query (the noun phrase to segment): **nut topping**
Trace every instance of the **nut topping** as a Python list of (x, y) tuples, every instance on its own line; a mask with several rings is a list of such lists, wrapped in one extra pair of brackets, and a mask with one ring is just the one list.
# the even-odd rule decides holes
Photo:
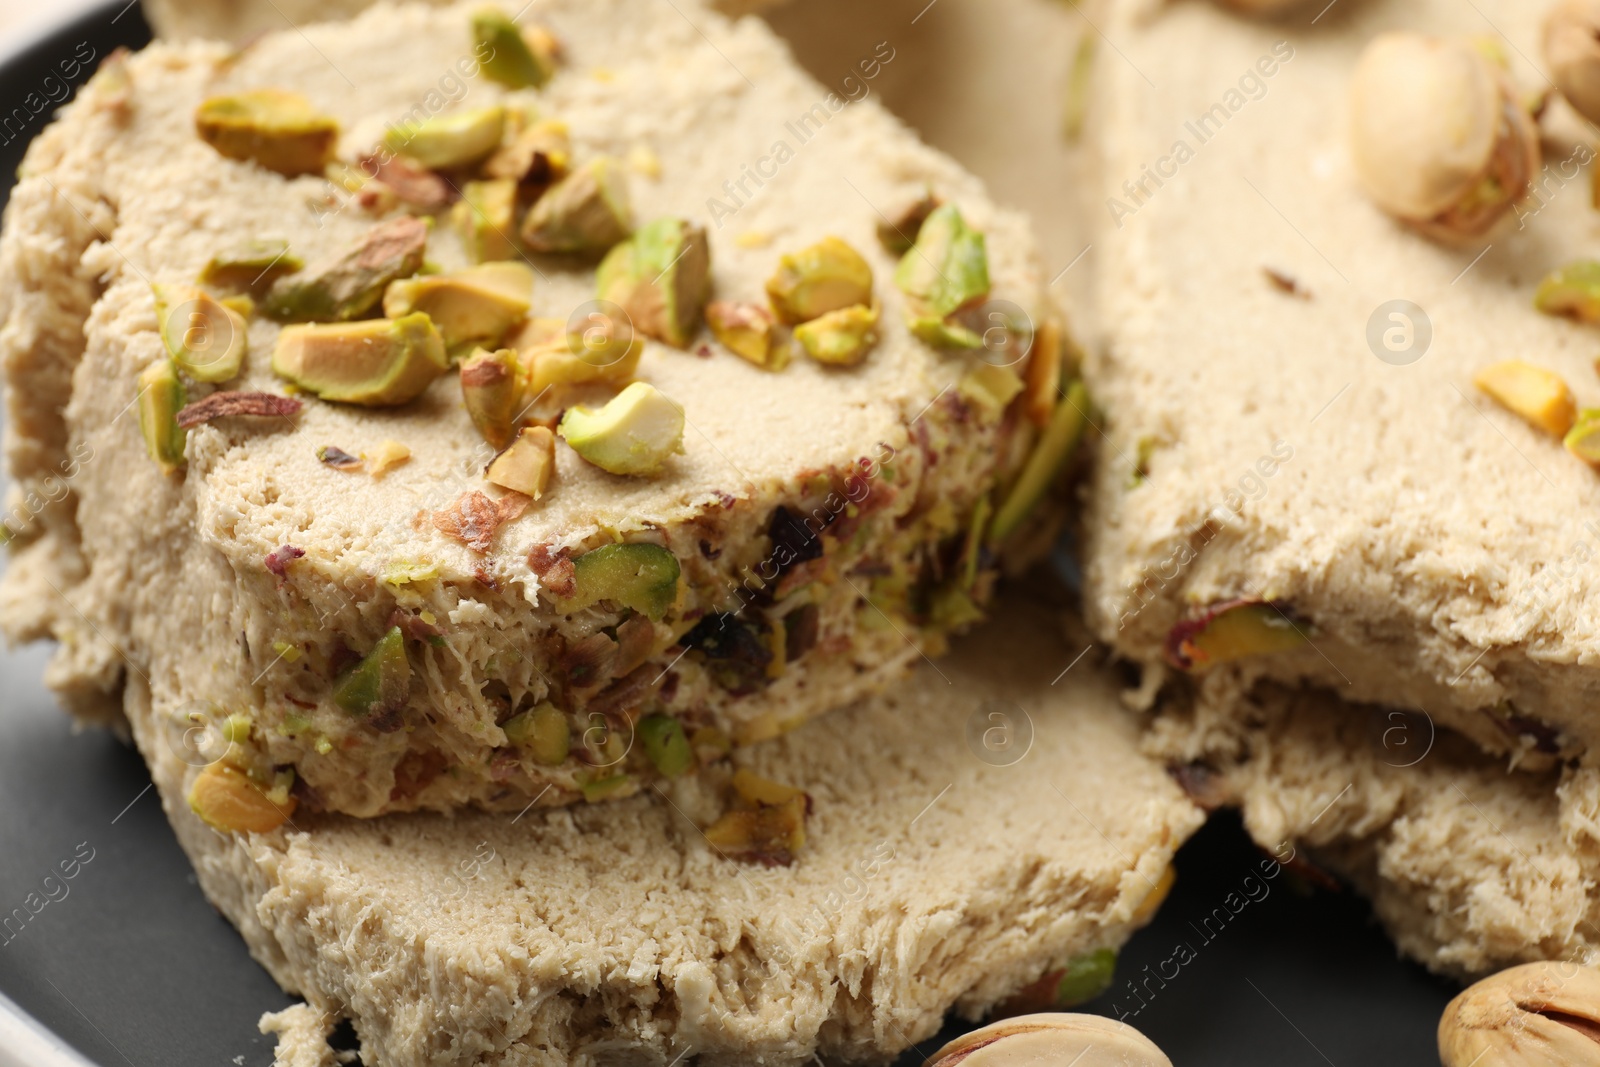
[(1131, 1026), (1105, 1017), (1078, 1014), (1048, 1013), (1016, 1017), (980, 1028), (944, 1046), (930, 1057), (928, 1067), (1032, 1067), (1045, 1064), (1081, 1067), (1171, 1067), (1171, 1061), (1154, 1044)]
[(1442, 1067), (1595, 1067), (1600, 1064), (1600, 971), (1568, 962), (1537, 962), (1509, 968), (1476, 983), (1455, 997), (1446, 1007), (1436, 1031)]

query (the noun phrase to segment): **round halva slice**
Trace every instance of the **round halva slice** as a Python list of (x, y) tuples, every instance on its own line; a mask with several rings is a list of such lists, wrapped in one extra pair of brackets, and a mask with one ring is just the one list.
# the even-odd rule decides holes
[(319, 809), (358, 814), (470, 804), (506, 809), (620, 797), (783, 731), (890, 681), (980, 616), (1000, 560), (1037, 552), (1058, 513), (1050, 489), (1083, 429), (1088, 403), (1063, 364), (1063, 332), (1045, 316), (1033, 241), (1021, 218), (993, 206), (980, 184), (869, 102), (850, 104), (805, 77), (762, 24), (627, 0), (530, 4), (522, 28), (480, 8), (380, 7), (354, 21), (262, 37), (239, 50), (173, 43), (114, 60), (29, 152), (0, 244), (18, 543), (0, 597), (7, 632), (62, 643), (50, 681), (72, 706), (102, 718), (128, 676), (142, 678), (196, 766), (220, 748), (237, 776), (207, 778), (195, 800), (225, 830)]

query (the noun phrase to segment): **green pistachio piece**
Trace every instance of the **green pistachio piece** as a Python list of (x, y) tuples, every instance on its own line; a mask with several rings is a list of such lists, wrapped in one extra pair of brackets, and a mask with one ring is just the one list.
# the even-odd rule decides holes
[(1057, 405), (1054, 413), (1024, 465), (1020, 475), (996, 513), (989, 535), (989, 544), (1001, 542), (1018, 528), (1044, 496), (1073, 453), (1087, 423), (1088, 396), (1082, 381), (1074, 381)]
[(321, 173), (332, 158), (339, 134), (337, 121), (316, 112), (303, 96), (276, 89), (260, 89), (229, 96), (212, 97), (201, 104), (193, 116), (199, 136), (220, 154), (231, 159), (249, 161), (286, 176)]
[(475, 426), (490, 445), (497, 449), (504, 449), (513, 441), (514, 424), (521, 402), (521, 392), (519, 387), (520, 365), (516, 352), (507, 348), (491, 351), (480, 348), (460, 365), (460, 375), (464, 404)]
[(426, 313), (416, 313), (398, 319), (324, 325), (301, 325), (285, 327), (280, 333), (271, 363), (274, 373), (325, 400), (368, 406), (402, 405), (414, 399), (450, 368), (442, 340)]
[(644, 543), (604, 545), (574, 560), (574, 596), (556, 602), (557, 610), (567, 615), (603, 602), (610, 602), (637, 611), (655, 621), (660, 621), (677, 600), (680, 566), (675, 556), (662, 546)]
[(521, 714), (504, 724), (503, 729), (512, 743), (526, 748), (537, 764), (555, 766), (565, 762), (570, 752), (571, 730), (566, 715), (549, 702), (542, 702), (530, 711)]
[(498, 104), (423, 118), (416, 122), (390, 127), (384, 137), (384, 146), (392, 151), (406, 156), (428, 169), (447, 169), (470, 166), (485, 159), (500, 145), (505, 126), (505, 109)]
[(553, 58), (542, 49), (535, 50), (515, 22), (498, 9), (486, 7), (471, 14), (471, 26), (477, 54), (487, 57), (480, 61), (480, 71), (490, 79), (512, 89), (542, 87), (554, 73)]
[(545, 426), (534, 426), (521, 429), (514, 441), (491, 462), (484, 476), (490, 483), (538, 500), (546, 489), (554, 467), (554, 434)]
[(632, 778), (626, 773), (580, 783), (580, 788), (587, 802), (594, 803), (603, 801), (619, 795), (622, 791), (632, 785)]
[(959, 395), (971, 404), (985, 420), (992, 422), (998, 420), (1012, 400), (1026, 388), (1022, 378), (1008, 367), (980, 362), (959, 380), (957, 388)]
[(550, 390), (563, 386), (606, 382), (622, 385), (630, 382), (636, 372), (644, 347), (643, 341), (631, 335), (606, 340), (596, 338), (591, 330), (518, 352), (523, 364), (526, 395), (531, 398), (540, 397)]
[(833, 366), (854, 366), (860, 363), (878, 340), (877, 328), (879, 317), (877, 308), (858, 305), (831, 311), (795, 327), (793, 333), (795, 341), (806, 354), (816, 361)]
[(301, 270), (305, 264), (300, 258), (289, 251), (288, 241), (272, 239), (268, 240), (253, 240), (213, 257), (202, 270), (198, 279), (201, 284), (225, 289), (240, 290), (252, 290), (271, 285), (278, 277)]
[(877, 235), (885, 250), (896, 256), (902, 256), (913, 246), (924, 222), (943, 202), (929, 188), (917, 199), (891, 217), (881, 220), (877, 227)]
[(521, 129), (508, 143), (502, 145), (481, 167), (485, 177), (493, 179), (509, 179), (527, 187), (543, 187), (563, 177), (568, 171), (571, 158), (571, 144), (567, 125), (557, 120), (539, 120)]
[(569, 409), (560, 422), (559, 433), (575, 451), (587, 461), (615, 475), (649, 475), (657, 473), (671, 455), (684, 452), (682, 442), (685, 419), (682, 407), (662, 394), (653, 386), (643, 382), (634, 382), (598, 410), (580, 406)]
[(676, 778), (687, 772), (695, 763), (695, 755), (681, 725), (674, 717), (664, 714), (652, 714), (640, 720), (637, 727), (638, 735), (651, 762), (660, 773), (669, 778)]
[(418, 276), (391, 282), (384, 293), (383, 308), (386, 317), (397, 318), (420, 311), (428, 314), (449, 348), (468, 342), (498, 343), (510, 328), (529, 312), (534, 279), (532, 270), (521, 261), (497, 261), (473, 266), (454, 273)]
[(150, 456), (161, 465), (163, 473), (170, 474), (183, 467), (187, 433), (177, 425), (176, 414), (187, 404), (187, 392), (171, 360), (163, 360), (145, 369), (139, 376), (138, 410), (140, 427)]
[(710, 251), (703, 228), (681, 219), (667, 217), (653, 221), (610, 251), (599, 267), (597, 281), (600, 298), (617, 304), (626, 311), (638, 331), (678, 348), (686, 348), (699, 325), (710, 285)]
[(461, 190), (461, 199), (452, 208), (452, 220), (461, 234), (472, 259), (478, 263), (516, 259), (518, 253), (513, 237), (515, 230), (516, 182), (509, 178), (465, 182)]
[(962, 590), (971, 592), (977, 581), (988, 524), (994, 510), (989, 496), (985, 495), (978, 500), (970, 519), (958, 566)]
[(247, 323), (242, 315), (194, 286), (153, 285), (157, 319), (164, 345), (180, 370), (196, 381), (207, 383), (226, 383), (239, 375), (248, 347)]
[(276, 319), (294, 322), (339, 322), (361, 317), (379, 303), (389, 282), (416, 274), (423, 266), (428, 230), (427, 222), (405, 215), (374, 226), (357, 243), (309, 267), (296, 276), (277, 280), (265, 298), (264, 311)]
[(1536, 309), (1550, 315), (1568, 316), (1586, 323), (1600, 323), (1600, 261), (1582, 260), (1568, 265), (1552, 273), (1543, 280), (1536, 291), (1534, 301)]
[(914, 304), (917, 317), (943, 319), (984, 299), (990, 288), (985, 238), (982, 234), (970, 228), (954, 204), (945, 204), (934, 210), (923, 223), (914, 246), (902, 258), (895, 274), (896, 284)]
[(335, 682), (332, 694), (335, 705), (350, 714), (364, 717), (392, 715), (402, 711), (409, 700), (411, 671), (402, 630), (397, 626), (386, 633), (363, 659)]
[(778, 271), (766, 282), (766, 290), (778, 319), (788, 324), (802, 323), (819, 317), (829, 312), (872, 302), (872, 272), (870, 266), (849, 244), (834, 236), (830, 236), (799, 252), (781, 257)]
[(1600, 465), (1600, 408), (1586, 408), (1581, 410), (1573, 427), (1564, 437), (1564, 444), (1568, 451), (1589, 463)]
[(773, 315), (758, 304), (723, 301), (711, 301), (704, 310), (707, 324), (718, 341), (737, 355), (758, 366), (781, 370), (781, 360), (774, 357), (780, 347), (776, 343)]
[(1106, 991), (1112, 983), (1118, 955), (1114, 949), (1102, 948), (1071, 960), (1062, 973), (1054, 993), (1054, 1006), (1062, 1009), (1075, 1007), (1094, 999)]
[(1201, 672), (1213, 667), (1245, 658), (1291, 651), (1305, 646), (1315, 633), (1310, 625), (1294, 617), (1278, 604), (1256, 600), (1238, 600), (1208, 607), (1199, 617), (1182, 620), (1169, 631), (1167, 649), (1169, 661), (1187, 672)]
[(959, 323), (927, 316), (911, 315), (907, 322), (913, 335), (925, 343), (937, 348), (976, 350), (984, 347), (983, 338), (978, 333)]
[(583, 165), (551, 186), (530, 209), (521, 228), (522, 241), (532, 250), (550, 253), (600, 254), (628, 237), (634, 228), (624, 169), (617, 161), (608, 157), (599, 157)]

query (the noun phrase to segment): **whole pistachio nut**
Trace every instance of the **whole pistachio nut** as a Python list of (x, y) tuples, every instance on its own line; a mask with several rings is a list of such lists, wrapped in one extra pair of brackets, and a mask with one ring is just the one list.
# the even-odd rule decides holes
[(247, 325), (243, 316), (196, 287), (155, 284), (153, 288), (157, 319), (164, 345), (179, 369), (197, 382), (226, 383), (239, 375), (248, 347)]
[(902, 258), (896, 270), (895, 283), (909, 299), (915, 317), (943, 319), (984, 299), (990, 288), (985, 236), (970, 227), (954, 204), (944, 204), (933, 211), (924, 222), (912, 247)]
[(279, 239), (257, 239), (248, 241), (212, 257), (201, 271), (198, 279), (201, 284), (235, 290), (256, 290), (270, 285), (283, 275), (297, 272), (304, 267), (303, 261), (291, 252), (287, 241)]
[(286, 327), (281, 331), (273, 353), (272, 368), (277, 375), (325, 400), (364, 406), (392, 406), (406, 403), (421, 395), (433, 381), (448, 371), (449, 363), (441, 337), (426, 314), (419, 312), (400, 318), (325, 325), (309, 324)]
[(198, 135), (224, 157), (251, 162), (286, 176), (321, 173), (333, 156), (340, 130), (334, 119), (318, 113), (302, 95), (275, 89), (257, 89), (234, 95), (208, 98), (197, 108), (194, 118)]
[(384, 148), (409, 157), (428, 169), (448, 169), (468, 166), (482, 161), (499, 147), (505, 127), (505, 109), (498, 104), (425, 117), (417, 122), (390, 127), (383, 138)]
[(601, 263), (597, 275), (598, 297), (622, 307), (637, 331), (680, 349), (686, 347), (699, 326), (710, 285), (710, 248), (703, 228), (679, 218), (665, 217), (650, 222), (626, 241), (615, 246)]
[(838, 237), (829, 236), (798, 252), (781, 257), (778, 271), (766, 282), (766, 289), (777, 317), (786, 324), (804, 323), (835, 310), (872, 303), (872, 269), (855, 249)]
[(1171, 1067), (1171, 1061), (1150, 1040), (1128, 1024), (1100, 1016), (1065, 1013), (1047, 1013), (1015, 1017), (985, 1026), (947, 1044), (930, 1057), (928, 1067), (1043, 1067), (1047, 1065), (1082, 1067)]
[(630, 235), (633, 224), (624, 168), (611, 157), (599, 157), (583, 165), (550, 187), (528, 212), (521, 229), (522, 240), (529, 248), (540, 252), (600, 255)]
[(598, 410), (580, 406), (569, 408), (559, 424), (559, 434), (585, 460), (614, 475), (652, 475), (658, 472), (671, 455), (684, 452), (682, 442), (685, 419), (683, 408), (648, 383), (634, 382)]
[(1549, 961), (1521, 965), (1499, 972), (1469, 987), (1447, 1004), (1436, 1031), (1442, 1067), (1597, 1067), (1600, 1063), (1600, 971), (1568, 962)]
[(386, 317), (399, 318), (419, 311), (428, 314), (449, 348), (471, 341), (497, 345), (506, 332), (529, 312), (534, 278), (531, 268), (521, 261), (495, 261), (444, 274), (421, 275), (389, 283), (382, 302)]
[(548, 485), (554, 466), (554, 434), (544, 426), (524, 427), (509, 446), (492, 460), (485, 473), (486, 481), (536, 500), (540, 499)]
[(276, 281), (264, 300), (264, 311), (283, 322), (339, 322), (360, 317), (379, 303), (389, 282), (416, 274), (422, 267), (429, 225), (420, 219), (404, 215), (373, 226), (359, 241), (293, 276)]
[(164, 359), (143, 370), (138, 379), (138, 414), (141, 431), (150, 457), (158, 463), (165, 474), (171, 474), (184, 466), (187, 434), (177, 423), (177, 413), (187, 405), (187, 392), (171, 359)]
[(793, 333), (796, 344), (810, 357), (818, 362), (833, 366), (849, 367), (859, 364), (877, 343), (879, 314), (875, 306), (856, 305), (831, 311), (795, 327)]
[(704, 310), (707, 324), (718, 341), (737, 355), (758, 366), (776, 369), (774, 355), (777, 350), (774, 319), (767, 309), (757, 304), (726, 301), (711, 301)]
[(1574, 109), (1591, 122), (1600, 122), (1600, 0), (1560, 0), (1550, 8), (1545, 20), (1543, 36), (1543, 53), (1553, 82)]
[(504, 450), (513, 440), (515, 419), (522, 402), (520, 383), (521, 369), (517, 353), (510, 349), (487, 350), (479, 348), (460, 365), (460, 378), (465, 406), (475, 426), (490, 445), (497, 449)]
[(543, 43), (542, 35), (531, 41), (514, 21), (497, 8), (486, 7), (472, 13), (471, 24), (474, 40), (480, 56), (480, 69), (487, 77), (509, 88), (538, 88), (544, 85), (554, 73), (554, 57), (546, 47), (534, 48), (534, 43)]
[(467, 182), (463, 185), (461, 198), (452, 209), (452, 219), (461, 235), (472, 259), (479, 263), (514, 259), (518, 254), (514, 238), (517, 184), (509, 178)]
[(1360, 184), (1380, 208), (1431, 236), (1446, 239), (1470, 238), (1487, 232), (1527, 196), (1541, 159), (1537, 127), (1500, 69), (1478, 49), (1467, 43), (1406, 32), (1389, 32), (1376, 37), (1364, 50), (1353, 76), (1350, 95), (1351, 153)]

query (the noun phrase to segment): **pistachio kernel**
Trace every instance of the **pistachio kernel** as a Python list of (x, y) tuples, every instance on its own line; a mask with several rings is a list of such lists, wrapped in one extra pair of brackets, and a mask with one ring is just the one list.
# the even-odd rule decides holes
[(427, 117), (415, 122), (390, 127), (383, 138), (384, 147), (393, 152), (405, 155), (425, 168), (438, 170), (465, 167), (482, 161), (497, 149), (501, 142), (505, 126), (506, 109), (498, 104)]
[(501, 11), (492, 7), (485, 7), (471, 14), (471, 27), (478, 55), (487, 55), (480, 62), (480, 71), (490, 79), (512, 89), (541, 87), (554, 75), (554, 56), (545, 48), (535, 49), (518, 25)]
[(1195, 617), (1181, 621), (1172, 628), (1167, 637), (1166, 654), (1169, 663), (1180, 670), (1198, 672), (1245, 658), (1291, 651), (1304, 647), (1311, 639), (1312, 627), (1296, 618), (1284, 605), (1252, 599), (1240, 599), (1212, 605)]
[(723, 346), (749, 362), (770, 369), (781, 369), (782, 360), (774, 357), (781, 346), (776, 345), (774, 317), (763, 307), (757, 304), (725, 301), (712, 301), (706, 306), (705, 315), (707, 324), (715, 337)]
[(583, 165), (551, 186), (530, 209), (521, 228), (522, 241), (531, 249), (537, 252), (600, 255), (630, 235), (633, 223), (624, 170), (617, 161), (609, 157), (599, 157)]
[(1521, 360), (1512, 359), (1498, 362), (1482, 369), (1474, 376), (1474, 384), (1504, 407), (1537, 428), (1557, 437), (1564, 437), (1572, 427), (1577, 415), (1576, 403), (1571, 390), (1563, 379), (1553, 372)]
[(597, 273), (598, 297), (621, 306), (639, 332), (678, 348), (686, 348), (699, 325), (710, 287), (710, 248), (703, 228), (679, 218), (660, 218), (644, 226), (628, 240), (613, 247), (602, 262)]
[(185, 462), (184, 454), (187, 434), (177, 423), (177, 413), (187, 405), (187, 392), (172, 361), (165, 359), (143, 370), (139, 377), (138, 407), (140, 428), (148, 453), (160, 466), (164, 474), (171, 474), (183, 467)]
[(1588, 408), (1580, 411), (1572, 428), (1565, 436), (1563, 440), (1564, 447), (1574, 455), (1593, 465), (1600, 466), (1600, 409)]
[(297, 272), (304, 267), (303, 261), (291, 252), (287, 241), (272, 239), (259, 239), (246, 242), (239, 246), (212, 257), (201, 271), (198, 279), (201, 284), (234, 290), (256, 290), (270, 285), (283, 275)]
[(737, 810), (728, 812), (703, 831), (706, 839), (718, 852), (730, 858), (748, 860), (770, 866), (789, 866), (806, 842), (807, 797), (798, 795), (778, 806), (761, 806), (751, 810)]
[(1070, 460), (1087, 424), (1088, 395), (1082, 381), (1074, 381), (1057, 403), (1050, 420), (1026, 460), (1019, 476), (997, 510), (989, 531), (989, 544), (998, 544), (1022, 526)]
[(397, 319), (321, 325), (311, 324), (288, 326), (281, 331), (273, 353), (272, 368), (276, 374), (324, 400), (364, 406), (392, 406), (406, 403), (421, 395), (432, 382), (450, 369), (443, 342), (427, 315), (419, 312)]
[(453, 206), (451, 217), (475, 263), (516, 259), (518, 251), (512, 235), (515, 233), (516, 183), (509, 179), (491, 179), (482, 181), (471, 181), (463, 184), (461, 199)]
[(924, 222), (944, 201), (929, 189), (924, 190), (922, 194), (899, 210), (878, 222), (877, 233), (880, 243), (889, 253), (897, 257), (903, 256), (914, 244)]
[(1065, 346), (1063, 325), (1057, 317), (1047, 317), (1035, 333), (1024, 374), (1024, 394), (1023, 409), (1030, 421), (1040, 428), (1047, 426), (1059, 398)]
[(426, 221), (405, 215), (371, 227), (358, 241), (305, 269), (295, 276), (278, 280), (267, 294), (264, 305), (266, 313), (284, 322), (339, 322), (361, 317), (380, 303), (389, 282), (415, 274), (423, 268), (428, 229)]
[(243, 316), (196, 287), (155, 284), (153, 288), (156, 314), (163, 343), (178, 368), (195, 381), (215, 384), (229, 381), (239, 375), (248, 349), (248, 326)]
[(459, 373), (465, 407), (476, 428), (490, 445), (499, 450), (505, 449), (513, 440), (515, 418), (521, 404), (521, 391), (519, 387), (520, 365), (516, 352), (507, 348), (491, 351), (479, 348), (461, 364)]
[(524, 427), (509, 446), (492, 460), (484, 475), (490, 483), (537, 500), (541, 498), (547, 486), (554, 467), (554, 434), (545, 426)]
[(532, 123), (519, 131), (509, 143), (503, 145), (481, 166), (485, 178), (511, 180), (522, 186), (537, 189), (561, 178), (567, 173), (572, 153), (567, 124), (555, 120), (543, 120)]
[(365, 657), (336, 681), (332, 694), (333, 702), (346, 713), (382, 723), (397, 716), (408, 704), (412, 672), (406, 649), (403, 630), (397, 626), (388, 631)]
[(1554, 271), (1541, 281), (1534, 298), (1534, 307), (1545, 314), (1570, 317), (1584, 323), (1600, 323), (1600, 260), (1580, 260)]
[(818, 362), (833, 366), (846, 367), (858, 365), (878, 342), (879, 311), (875, 306), (857, 305), (827, 312), (795, 327), (793, 333), (794, 341), (804, 353)]
[(957, 393), (978, 411), (982, 419), (989, 422), (998, 421), (1011, 401), (1025, 389), (1025, 383), (1010, 367), (980, 362), (959, 379)]
[(229, 764), (218, 761), (204, 768), (191, 785), (186, 800), (191, 810), (207, 824), (222, 832), (265, 833), (278, 828), (291, 819), (298, 802), (285, 791), (283, 796), (270, 795), (244, 772)]
[(970, 227), (955, 204), (945, 204), (934, 210), (923, 224), (912, 248), (902, 257), (895, 274), (896, 286), (909, 298), (908, 316), (912, 319), (944, 319), (987, 298), (990, 288), (986, 243), (983, 235)]
[(786, 324), (804, 323), (836, 310), (871, 304), (873, 279), (870, 266), (848, 243), (835, 236), (830, 236), (798, 252), (781, 257), (778, 271), (766, 282), (766, 290), (776, 316)]
[(594, 778), (581, 782), (579, 787), (587, 803), (595, 803), (628, 795), (637, 790), (637, 785), (630, 775), (623, 773), (599, 778)]
[(531, 268), (521, 261), (499, 261), (480, 264), (452, 273), (423, 275), (391, 282), (385, 291), (382, 310), (390, 318), (401, 318), (419, 311), (428, 315), (449, 349), (467, 343), (497, 344), (507, 331), (530, 311), (534, 277)]
[(529, 712), (522, 713), (506, 723), (504, 729), (512, 743), (526, 748), (536, 762), (545, 766), (556, 766), (566, 761), (570, 752), (571, 730), (566, 715), (549, 702), (542, 702)]
[(573, 595), (556, 601), (557, 610), (566, 615), (604, 602), (609, 602), (639, 612), (654, 621), (660, 621), (677, 601), (681, 571), (676, 557), (664, 547), (645, 543), (604, 545), (573, 560)]
[(199, 136), (225, 158), (251, 162), (288, 177), (320, 173), (331, 159), (340, 133), (336, 120), (316, 112), (302, 95), (275, 89), (257, 89), (234, 95), (208, 98), (196, 110), (194, 120)]
[(647, 383), (635, 381), (598, 410), (580, 406), (568, 409), (559, 425), (559, 434), (585, 460), (613, 474), (626, 475), (652, 475), (659, 471), (671, 455), (684, 452), (682, 442), (685, 419), (683, 408)]
[(679, 778), (696, 764), (695, 755), (680, 723), (670, 715), (658, 713), (644, 717), (638, 724), (637, 731), (647, 756), (658, 772), (669, 778)]

